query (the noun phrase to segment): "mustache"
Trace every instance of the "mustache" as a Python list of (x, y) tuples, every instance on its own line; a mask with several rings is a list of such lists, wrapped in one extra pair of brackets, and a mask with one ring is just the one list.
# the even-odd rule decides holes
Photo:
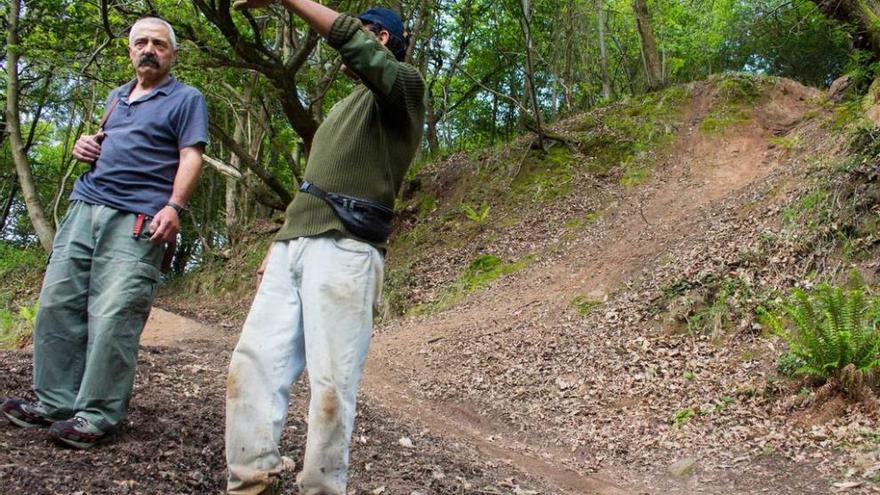
[(159, 60), (157, 56), (153, 54), (143, 54), (138, 60), (138, 67), (148, 66), (159, 69)]

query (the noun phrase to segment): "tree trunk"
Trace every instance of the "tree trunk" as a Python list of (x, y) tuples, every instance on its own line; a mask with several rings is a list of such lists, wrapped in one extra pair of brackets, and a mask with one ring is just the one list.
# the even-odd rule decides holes
[(428, 102), (426, 109), (426, 125), (427, 129), (426, 134), (430, 156), (435, 156), (439, 151), (439, 140), (437, 130), (437, 118), (434, 110), (433, 99), (429, 93)]
[(812, 0), (827, 17), (841, 21), (856, 28), (854, 43), (855, 48), (865, 49), (873, 52), (876, 59), (880, 59), (880, 21), (880, 1), (876, 0)]
[(632, 7), (635, 15), (636, 27), (639, 37), (642, 56), (647, 78), (647, 85), (649, 90), (657, 89), (663, 86), (665, 82), (660, 59), (655, 38), (650, 22), (649, 12), (645, 0), (632, 0)]
[(602, 77), (602, 93), (605, 100), (607, 101), (611, 100), (612, 94), (611, 80), (608, 69), (608, 61), (605, 32), (606, 22), (606, 10), (603, 4), (603, 0), (595, 0), (598, 22), (598, 35), (600, 51), (600, 65)]
[(537, 144), (540, 149), (544, 149), (544, 136), (541, 112), (534, 83), (534, 73), (532, 60), (533, 42), (530, 30), (530, 26), (531, 16), (529, 0), (521, 0), (520, 6), (521, 6), (523, 17), (521, 21), (521, 26), (524, 36), (526, 44), (526, 59), (527, 81), (528, 93), (532, 102), (536, 126), (537, 140)]
[(0, 212), (0, 234), (4, 233), (14, 199), (18, 191), (18, 186), (16, 182), (12, 181), (10, 185), (10, 190), (6, 199)]
[(20, 15), (20, 0), (12, 0), (10, 4), (7, 26), (6, 64), (7, 70), (7, 96), (6, 115), (7, 127), (16, 174), (19, 180), (25, 205), (34, 230), (42, 246), (47, 252), (51, 251), (53, 239), (55, 234), (54, 228), (47, 218), (40, 201), (36, 188), (34, 178), (25, 149), (25, 144), (22, 138), (19, 115), (19, 99), (18, 64), (20, 47), (17, 28)]

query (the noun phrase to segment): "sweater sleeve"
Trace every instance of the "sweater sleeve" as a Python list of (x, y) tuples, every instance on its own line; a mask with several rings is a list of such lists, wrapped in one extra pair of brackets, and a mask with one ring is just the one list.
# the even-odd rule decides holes
[(403, 106), (409, 113), (416, 108), (423, 108), (424, 82), (418, 70), (413, 66), (398, 61), (391, 52), (378, 41), (374, 36), (363, 29), (360, 19), (341, 13), (335, 20), (327, 37), (328, 43), (339, 52), (346, 66), (359, 76), (361, 80), (378, 98), (382, 104)]

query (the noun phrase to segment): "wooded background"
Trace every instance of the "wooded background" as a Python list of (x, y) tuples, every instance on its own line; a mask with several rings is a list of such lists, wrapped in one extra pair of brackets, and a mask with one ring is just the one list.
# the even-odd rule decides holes
[[(297, 18), (278, 7), (241, 13), (231, 11), (228, 0), (5, 0), (0, 6), (6, 37), (1, 40), (3, 118), (0, 139), (0, 240), (17, 246), (40, 242), (47, 251), (74, 181), (88, 166), (74, 161), (70, 152), (78, 136), (96, 131), (108, 91), (134, 77), (127, 53), (127, 30), (137, 18), (155, 14), (174, 25), (181, 50), (173, 74), (205, 93), (211, 114), (211, 143), (206, 150), (206, 171), (183, 219), (174, 270), (181, 272), (208, 256), (222, 256), (255, 222), (272, 217), (287, 205), (302, 175), (313, 134), (330, 108), (350, 91), (353, 85), (341, 74), (339, 57)], [(425, 140), (413, 171), (427, 161), (458, 151), (488, 147), (526, 132), (537, 134), (539, 144), (546, 127), (570, 115), (663, 86), (702, 79), (721, 71), (746, 71), (792, 78), (813, 86), (827, 86), (840, 74), (849, 73), (856, 84), (867, 85), (873, 77), (880, 39), (876, 21), (880, 8), (875, 0), (411, 0), (403, 1), (329, 0), (324, 3), (337, 10), (356, 13), (378, 3), (400, 11), (412, 36), (406, 59), (422, 71), (429, 87)]]

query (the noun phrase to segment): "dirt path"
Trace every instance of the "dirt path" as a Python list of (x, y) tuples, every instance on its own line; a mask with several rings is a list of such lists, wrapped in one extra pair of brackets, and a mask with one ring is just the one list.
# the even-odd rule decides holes
[[(106, 445), (86, 451), (63, 449), (51, 444), (43, 430), (25, 430), (0, 422), (0, 493), (74, 495), (92, 494), (113, 495), (189, 493), (223, 493), (225, 478), (223, 435), (225, 376), (237, 332), (225, 332), (155, 307), (144, 331), (134, 391), (127, 420), (119, 436)], [(352, 446), (349, 493), (399, 495), (443, 495), (517, 493), (521, 494), (556, 493), (553, 487), (509, 465), (492, 463), (470, 445), (451, 442), (369, 399), (359, 405)], [(302, 458), (307, 428), (308, 392), (303, 382), (294, 385), (286, 426), (282, 435), (282, 454), (293, 460), (294, 466), (282, 473), (286, 493), (292, 493), (297, 464)], [(31, 398), (31, 354), (29, 350), (0, 352), (0, 397), (13, 396)]]
[(231, 349), (237, 336), (225, 334), (211, 327), (190, 319), (171, 313), (160, 308), (153, 308), (143, 332), (141, 339), (141, 346), (164, 346), (175, 347), (184, 349), (201, 348), (207, 344), (210, 348)]
[(780, 99), (760, 109), (746, 125), (741, 125), (719, 137), (700, 132), (698, 125), (707, 114), (712, 96), (698, 87), (686, 111), (685, 124), (675, 148), (649, 182), (628, 194), (623, 201), (606, 214), (606, 228), (601, 237), (581, 240), (550, 263), (543, 264), (476, 295), (455, 308), (432, 317), (393, 322), (382, 329), (375, 339), (365, 379), (367, 395), (378, 399), (387, 407), (413, 418), (440, 435), (473, 444), (484, 453), (548, 480), (562, 492), (609, 494), (644, 492), (644, 486), (624, 486), (616, 471), (586, 472), (579, 460), (585, 455), (554, 446), (538, 425), (529, 433), (514, 431), (503, 419), (490, 417), (466, 404), (426, 401), (424, 387), (434, 383), (430, 373), (447, 374), (436, 382), (455, 383), (455, 366), (427, 368), (424, 357), (429, 354), (452, 356), (462, 353), (461, 343), (516, 329), (522, 320), (547, 320), (567, 310), (573, 297), (580, 294), (600, 302), (637, 274), (652, 266), (673, 245), (692, 233), (712, 205), (755, 184), (778, 167), (785, 153), (769, 142), (774, 133), (792, 126), (805, 112), (810, 91), (796, 84), (782, 89)]
[[(509, 440), (518, 438), (514, 432), (501, 430), (500, 426), (483, 421), (463, 408), (449, 404), (430, 403), (415, 396), (401, 396), (400, 391), (387, 384), (379, 385), (370, 375), (364, 379), (369, 383), (366, 400), (375, 409), (413, 420), (417, 420), (418, 424), (447, 439), (466, 441), (480, 452), (517, 470), (529, 474), (533, 473), (549, 482), (553, 489), (552, 493), (625, 495), (631, 492), (617, 488), (611, 481), (598, 476), (585, 477), (554, 462), (549, 449), (534, 449), (521, 440), (514, 447)], [(196, 348), (209, 352), (229, 350), (234, 346), (237, 335), (225, 335), (206, 325), (158, 308), (153, 308), (140, 343), (146, 346), (165, 346), (188, 350)]]

